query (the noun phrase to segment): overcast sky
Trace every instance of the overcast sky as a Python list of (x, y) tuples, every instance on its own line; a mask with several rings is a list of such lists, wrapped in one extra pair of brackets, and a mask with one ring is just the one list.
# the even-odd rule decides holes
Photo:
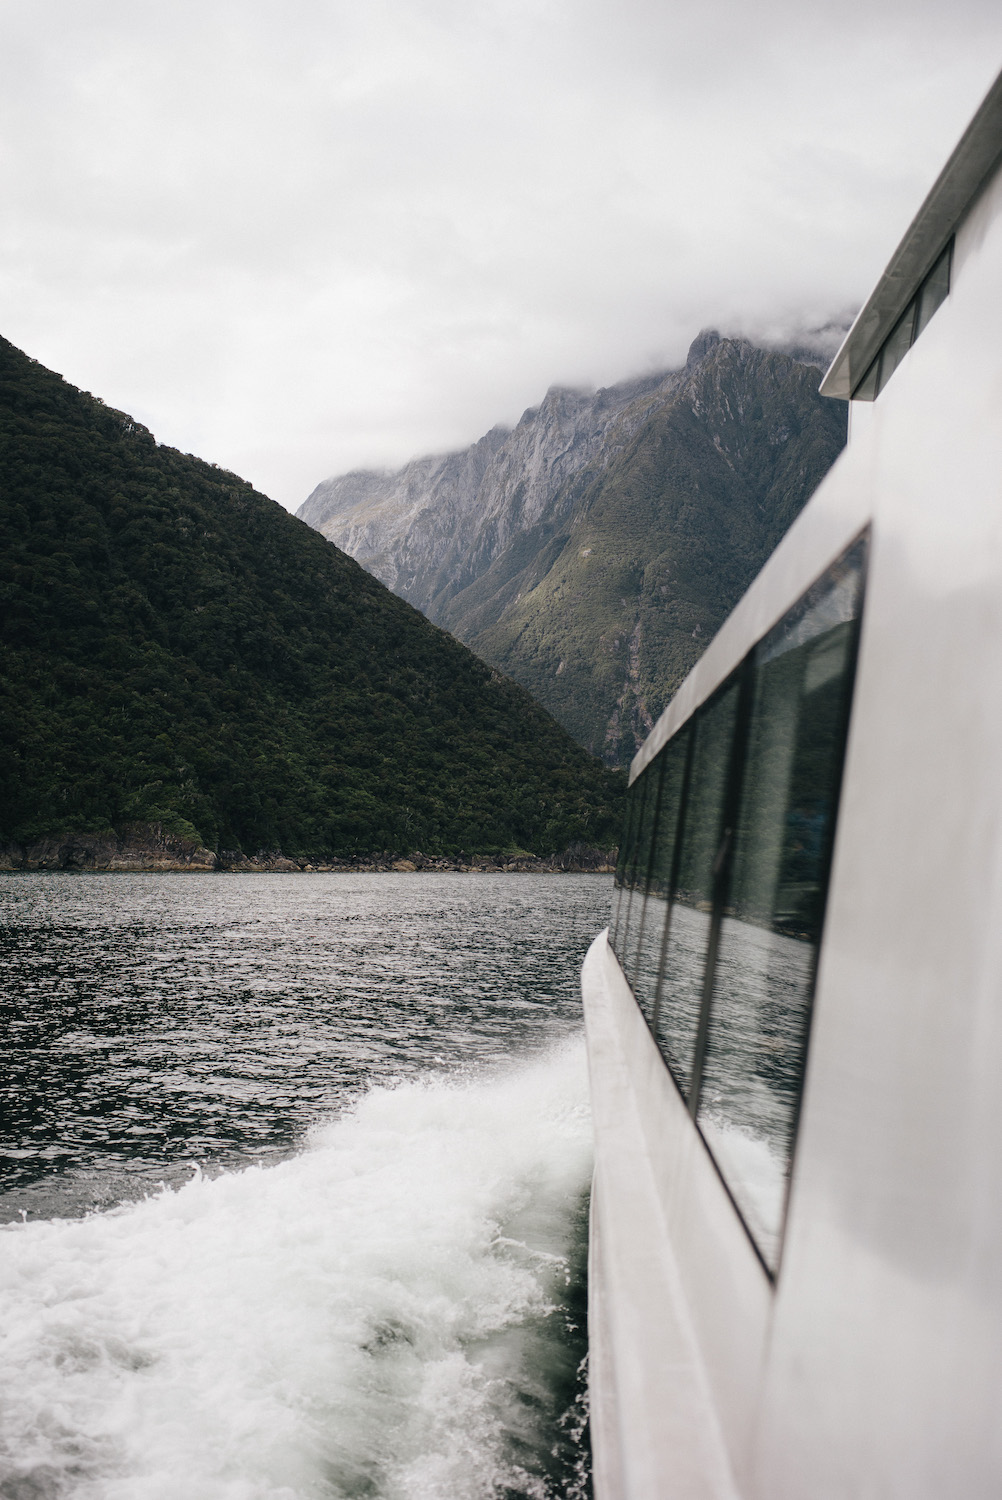
[(499, 420), (511, 423), (553, 383), (602, 384), (679, 362), (701, 326), (775, 339), (852, 315), (865, 296), (1002, 61), (1002, 3), (986, 0), (506, 0), (0, 0), (0, 333), (44, 363), (148, 424), (160, 439), (237, 471), (292, 509), (327, 475), (466, 444)]

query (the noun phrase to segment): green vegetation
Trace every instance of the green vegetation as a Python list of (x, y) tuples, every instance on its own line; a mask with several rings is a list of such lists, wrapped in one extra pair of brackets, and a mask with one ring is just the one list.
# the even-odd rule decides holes
[(0, 842), (25, 844), (48, 835), (103, 831), (145, 821), (218, 850), (273, 851), (314, 859), (383, 850), (555, 852), (572, 842), (615, 844), (622, 805), (622, 781), (590, 757), (516, 683), (501, 677), (313, 531), (236, 476), (156, 443), (149, 432), (0, 340)]

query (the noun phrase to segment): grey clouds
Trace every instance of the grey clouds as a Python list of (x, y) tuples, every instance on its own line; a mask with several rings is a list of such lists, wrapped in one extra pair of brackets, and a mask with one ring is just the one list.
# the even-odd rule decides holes
[(293, 509), (325, 474), (462, 445), (538, 400), (549, 383), (602, 384), (680, 361), (693, 334), (704, 324), (777, 340), (836, 322), (855, 311), (1002, 61), (1002, 10), (995, 0), (817, 4), (617, 0), (282, 0), (3, 0), (0, 4), (0, 294), (3, 335), (79, 384), (146, 421), (160, 439), (236, 470)]

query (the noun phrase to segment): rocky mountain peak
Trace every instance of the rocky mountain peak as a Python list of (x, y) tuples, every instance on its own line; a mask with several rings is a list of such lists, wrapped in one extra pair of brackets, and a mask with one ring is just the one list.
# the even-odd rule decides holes
[(370, 484), (354, 506), (340, 507), (347, 475), (321, 484), (298, 513), (426, 614), (529, 688), (586, 747), (622, 765), (836, 456), (845, 437), (845, 409), (819, 398), (817, 365), (707, 328), (694, 340), (682, 370), (656, 372), (594, 392), (555, 384), (510, 432), (495, 430), (463, 453), (415, 462)]
[(704, 329), (696, 337), (691, 344), (686, 358), (685, 369), (690, 370), (700, 363), (713, 346), (721, 342), (721, 336), (717, 330)]
[(497, 425), (465, 451), (418, 458), (394, 472), (364, 471), (333, 477), (318, 485), (296, 514), (436, 621), (442, 620), (442, 609), (456, 590), (472, 583), (505, 549), (547, 517), (557, 495), (587, 464), (604, 462), (621, 448), (678, 373), (660, 371), (597, 390), (552, 385), (538, 406), (526, 409), (513, 430)]

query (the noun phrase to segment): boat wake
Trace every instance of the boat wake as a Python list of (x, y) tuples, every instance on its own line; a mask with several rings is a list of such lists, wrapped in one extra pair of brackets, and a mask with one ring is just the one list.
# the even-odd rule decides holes
[(582, 1251), (591, 1141), (583, 1044), (575, 1040), (506, 1073), (456, 1083), (439, 1077), (370, 1090), (350, 1113), (313, 1131), (306, 1150), (279, 1165), (193, 1178), (183, 1188), (81, 1219), (15, 1223), (0, 1231), (0, 1495), (15, 1500), (292, 1500), (363, 1496), (399, 1500), (484, 1500), (498, 1496), (585, 1496), (588, 1483), (579, 1362), (584, 1352)]

